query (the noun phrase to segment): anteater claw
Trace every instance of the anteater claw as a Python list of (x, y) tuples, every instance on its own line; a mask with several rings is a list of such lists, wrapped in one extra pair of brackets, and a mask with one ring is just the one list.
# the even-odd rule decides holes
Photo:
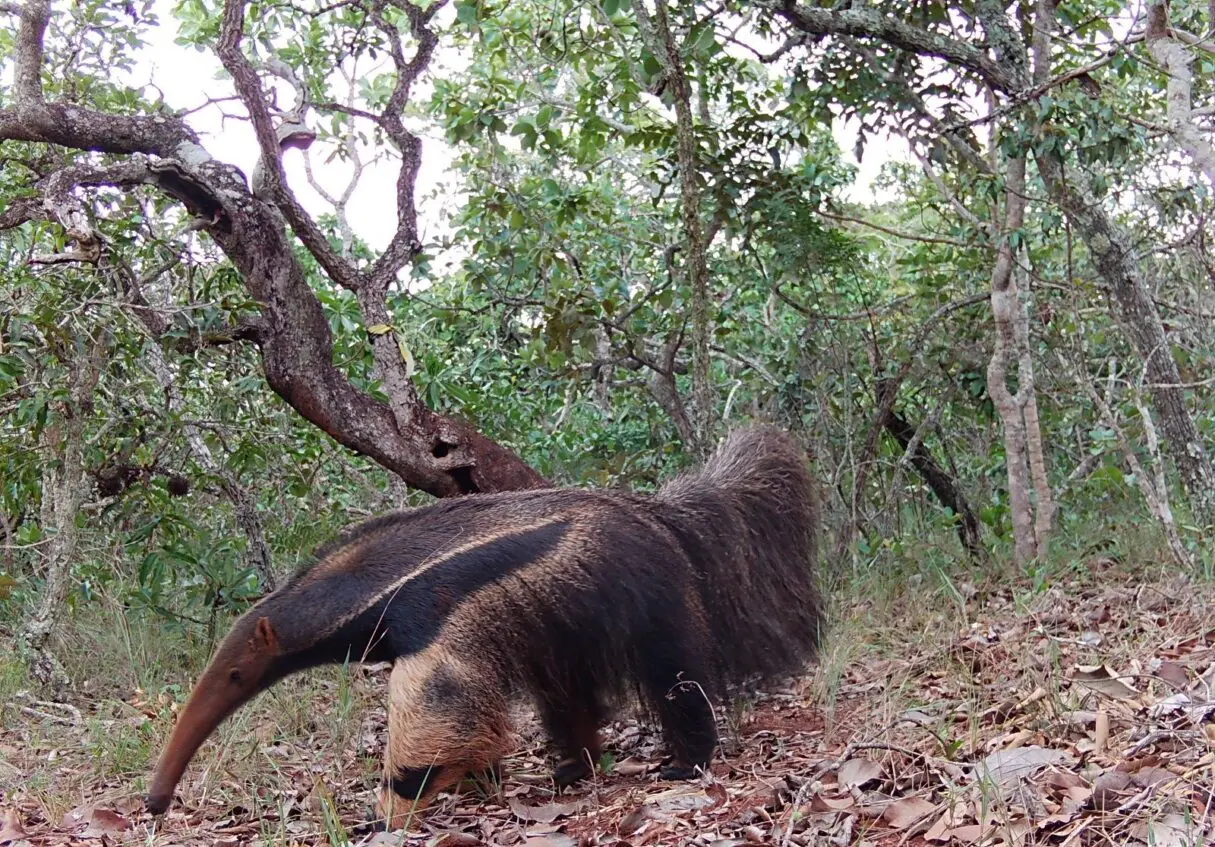
[(661, 779), (669, 781), (684, 781), (697, 778), (701, 773), (700, 769), (673, 762), (660, 768), (660, 775)]
[(592, 769), (585, 759), (577, 758), (570, 758), (562, 761), (556, 766), (553, 776), (555, 785), (559, 788), (564, 788), (592, 775)]
[(171, 796), (153, 795), (147, 795), (144, 802), (145, 808), (151, 814), (157, 816), (164, 814), (171, 803)]

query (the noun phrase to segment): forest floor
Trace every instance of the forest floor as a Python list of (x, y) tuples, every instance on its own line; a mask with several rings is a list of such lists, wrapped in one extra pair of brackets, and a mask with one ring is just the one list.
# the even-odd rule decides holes
[(520, 752), (506, 761), (504, 782), (442, 797), (411, 834), (356, 834), (371, 804), (384, 738), (384, 668), (314, 673), (288, 680), (237, 715), (196, 757), (167, 816), (155, 821), (139, 805), (144, 782), (172, 720), (171, 698), (137, 692), (52, 705), (17, 692), (5, 706), (0, 741), (0, 845), (297, 845), (310, 844), (572, 847), (579, 845), (875, 845), (1194, 845), (1215, 843), (1215, 599), (1210, 584), (1178, 577), (1150, 579), (1121, 572), (1116, 563), (1096, 561), (1047, 587), (907, 588), (892, 598), (838, 603), (829, 647), (813, 677), (722, 714), (723, 752), (702, 781), (664, 784), (655, 773), (663, 749), (651, 725), (623, 718), (603, 733), (615, 761), (591, 783), (555, 796), (543, 740), (533, 728)]

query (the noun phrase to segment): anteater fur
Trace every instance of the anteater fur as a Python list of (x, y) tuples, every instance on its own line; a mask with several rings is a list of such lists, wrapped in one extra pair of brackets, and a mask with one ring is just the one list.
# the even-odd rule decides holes
[(718, 738), (711, 704), (731, 685), (800, 671), (818, 648), (823, 615), (815, 577), (818, 518), (814, 487), (800, 450), (789, 435), (768, 426), (735, 430), (700, 471), (675, 478), (650, 497), (615, 491), (552, 489), (462, 497), (360, 523), (317, 554), (319, 560), (239, 618), (196, 686), (158, 766), (147, 806), (163, 812), (188, 761), (219, 722), (243, 702), (286, 675), (323, 662), (392, 660), (388, 749), (379, 806), (392, 826), (469, 771), (491, 767), (513, 748), (509, 709), (519, 698), (531, 698), (560, 755), (555, 780), (562, 786), (590, 774), (599, 753), (598, 728), (614, 708), (635, 694), (662, 725), (672, 756), (662, 775), (685, 779), (708, 765)]

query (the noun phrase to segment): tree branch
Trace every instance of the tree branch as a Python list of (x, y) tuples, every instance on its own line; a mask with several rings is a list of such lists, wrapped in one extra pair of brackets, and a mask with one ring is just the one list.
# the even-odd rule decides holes
[(406, 0), (385, 0), (404, 13), (410, 21), (411, 35), (418, 41), (413, 57), (407, 61), (400, 46), (400, 32), (383, 17), (381, 0), (372, 5), (372, 18), (387, 40), (397, 77), (386, 107), (376, 121), (398, 148), (401, 156), (401, 166), (397, 180), (397, 229), (383, 253), (371, 268), (369, 275), (373, 286), (383, 292), (400, 270), (420, 252), (415, 195), (416, 180), (421, 166), (421, 139), (407, 129), (401, 119), (413, 85), (429, 64), (438, 40), (430, 24), (435, 14), (446, 4), (446, 0), (437, 0), (424, 11)]
[(973, 73), (993, 88), (1008, 93), (1014, 93), (1019, 87), (1018, 80), (1001, 65), (973, 46), (912, 25), (874, 9), (855, 9), (833, 10), (800, 5), (793, 0), (760, 0), (758, 5), (778, 15), (803, 32), (816, 35), (846, 35), (876, 39), (917, 55), (934, 56)]
[(829, 219), (857, 224), (892, 236), (901, 239), (925, 243), (950, 245), (962, 248), (969, 248), (976, 245), (959, 239), (906, 232), (871, 221), (856, 217), (819, 210), (818, 214)]
[(1192, 117), (1193, 56), (1173, 35), (1169, 25), (1167, 4), (1162, 0), (1153, 0), (1149, 6), (1146, 39), (1149, 52), (1163, 67), (1168, 77), (1166, 107), (1168, 131), (1180, 147), (1186, 151), (1211, 182), (1215, 186), (1215, 149), (1194, 124)]
[(241, 51), (245, 8), (245, 0), (225, 0), (217, 51), (223, 65), (231, 75), (237, 90), (249, 114), (262, 155), (253, 186), (255, 195), (265, 193), (282, 213), (295, 233), (333, 281), (349, 290), (357, 291), (362, 282), (362, 274), (335, 251), (310, 215), (305, 211), (288, 187), (281, 160), (282, 144), (265, 101), (259, 76), (251, 63)]

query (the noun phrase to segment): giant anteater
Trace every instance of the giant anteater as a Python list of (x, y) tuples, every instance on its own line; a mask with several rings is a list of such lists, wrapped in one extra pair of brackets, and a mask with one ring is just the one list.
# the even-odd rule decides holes
[(718, 739), (711, 702), (729, 685), (796, 672), (813, 656), (820, 642), (821, 604), (815, 577), (818, 519), (815, 491), (802, 454), (790, 436), (768, 425), (733, 431), (700, 471), (678, 476), (649, 496), (609, 490), (548, 489), (462, 497), (384, 516), (355, 526), (317, 554), (317, 560), (239, 618), (198, 681), (162, 755), (145, 805), (156, 814), (165, 811), (188, 762), (221, 721), (253, 696), (287, 675), (326, 662), (392, 660), (388, 746), (378, 807), (393, 827), (471, 770), (493, 767), (513, 746), (509, 707), (521, 696), (530, 696), (562, 757), (554, 781), (563, 786), (590, 774), (599, 753), (598, 728), (613, 706), (634, 692), (661, 722), (671, 755), (664, 778), (687, 778), (708, 765)]

